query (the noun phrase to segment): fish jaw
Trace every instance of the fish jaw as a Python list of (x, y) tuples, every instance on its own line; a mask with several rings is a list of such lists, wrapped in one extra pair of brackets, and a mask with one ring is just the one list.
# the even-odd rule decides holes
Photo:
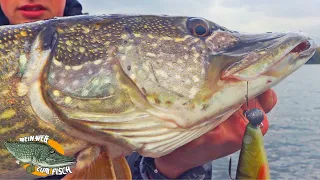
[[(247, 40), (248, 39), (255, 39), (256, 36), (258, 40), (254, 42), (251, 41), (243, 43), (240, 37), (236, 47), (232, 47), (233, 51), (227, 50), (221, 54), (239, 58), (239, 60), (224, 68), (221, 74), (221, 79), (228, 79), (232, 78), (247, 81), (253, 80), (264, 74), (276, 77), (285, 76), (286, 73), (290, 74), (305, 63), (312, 57), (316, 50), (316, 45), (314, 40), (306, 36), (302, 33), (266, 33), (264, 38), (258, 38), (261, 35), (246, 35), (249, 37), (241, 37)], [(247, 43), (252, 45), (248, 51)], [(243, 49), (247, 48), (247, 50)]]
[[(314, 54), (316, 50), (316, 45), (314, 40), (301, 33), (270, 33), (262, 35), (246, 35), (241, 39), (257, 39), (256, 43), (250, 40), (250, 47), (235, 46), (232, 51), (226, 50), (218, 55), (221, 56), (228, 62), (220, 66), (221, 72), (215, 79), (212, 89), (215, 89), (210, 101), (216, 106), (210, 113), (213, 114), (219, 114), (233, 106), (243, 104), (246, 100), (246, 96), (251, 99), (271, 88), (275, 86), (288, 76), (293, 73), (310, 59)], [(255, 60), (248, 62), (249, 61), (248, 57), (252, 57), (252, 54), (260, 54), (263, 56), (257, 56)], [(238, 41), (241, 45), (245, 45), (240, 38)], [(259, 36), (263, 36), (265, 38), (259, 38)], [(214, 57), (212, 61), (216, 60)]]

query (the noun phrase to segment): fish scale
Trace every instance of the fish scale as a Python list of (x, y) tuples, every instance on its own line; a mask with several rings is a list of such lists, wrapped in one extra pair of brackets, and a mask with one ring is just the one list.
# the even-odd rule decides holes
[[(120, 167), (127, 167), (121, 155), (136, 151), (144, 156), (155, 157), (164, 156), (216, 127), (238, 110), (245, 101), (247, 80), (249, 83), (249, 98), (253, 98), (275, 85), (304, 64), (315, 52), (315, 44), (313, 40), (299, 33), (244, 34), (229, 30), (215, 23), (202, 18), (177, 16), (137, 15), (108, 15), (92, 16), (84, 15), (73, 17), (54, 18), (49, 20), (11, 26), (1, 26), (0, 31), (0, 142), (29, 135), (44, 134), (60, 143), (68, 155), (80, 157), (73, 175), (82, 174), (85, 163), (96, 167), (111, 167), (111, 163), (120, 163)], [(1, 142), (0, 148), (0, 178), (3, 173), (15, 175), (19, 168)], [(111, 179), (118, 171), (111, 168), (109, 173)], [(197, 31), (198, 26), (207, 31)]]
[[(25, 63), (21, 63), (21, 59), (16, 57), (21, 53), (29, 52), (31, 48), (27, 43), (30, 42), (34, 39), (34, 33), (40, 32), (36, 26), (32, 28), (28, 26), (24, 27), (19, 27), (11, 30), (11, 27), (5, 28), (0, 28), (0, 33), (5, 36), (0, 36), (0, 54), (2, 58), (0, 62), (1, 67), (0, 86), (0, 98), (1, 104), (0, 111), (2, 115), (7, 114), (5, 118), (0, 118), (1, 135), (0, 140), (3, 142), (9, 139), (18, 139), (25, 136), (37, 134), (46, 134), (62, 143), (74, 141), (70, 137), (61, 132), (56, 130), (50, 126), (44, 124), (34, 113), (27, 97), (20, 97), (18, 94), (17, 86), (23, 73), (24, 67), (20, 67)], [(15, 163), (15, 159), (8, 152), (2, 142), (0, 145), (0, 159), (5, 160), (0, 165), (1, 170), (5, 172), (15, 170), (21, 167)], [(8, 52), (8, 47), (11, 47), (11, 51)], [(7, 86), (6, 84), (11, 84), (11, 86)], [(8, 113), (9, 109), (12, 113)]]

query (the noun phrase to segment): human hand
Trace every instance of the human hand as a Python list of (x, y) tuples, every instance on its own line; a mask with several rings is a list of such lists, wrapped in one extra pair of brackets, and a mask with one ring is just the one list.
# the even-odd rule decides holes
[[(248, 121), (243, 115), (243, 111), (248, 109), (245, 103), (243, 106), (225, 121), (217, 127), (209, 132), (189, 143), (179, 148), (168, 155), (155, 159), (155, 165), (160, 172), (170, 178), (175, 178), (194, 167), (200, 166), (210, 161), (215, 160), (233, 153), (241, 149), (242, 140)], [(277, 96), (273, 90), (269, 90), (256, 98), (249, 101), (249, 110), (256, 107), (262, 110), (266, 113), (270, 112), (277, 102)], [(264, 136), (268, 130), (269, 124), (266, 114), (264, 117), (262, 132)]]

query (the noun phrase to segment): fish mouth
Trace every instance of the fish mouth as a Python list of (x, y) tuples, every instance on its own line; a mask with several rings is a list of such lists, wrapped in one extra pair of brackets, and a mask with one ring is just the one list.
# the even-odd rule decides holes
[(236, 44), (228, 49), (224, 50), (223, 55), (232, 57), (237, 60), (230, 63), (222, 70), (220, 79), (224, 80), (229, 79), (236, 79), (244, 81), (248, 81), (257, 79), (262, 75), (266, 75), (276, 77), (276, 78), (288, 75), (304, 64), (313, 56), (316, 51), (316, 44), (314, 40), (302, 33), (271, 33), (252, 35), (235, 34), (238, 40)]

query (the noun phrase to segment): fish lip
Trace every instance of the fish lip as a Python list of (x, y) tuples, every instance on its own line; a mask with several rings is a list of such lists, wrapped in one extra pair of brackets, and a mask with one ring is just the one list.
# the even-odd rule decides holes
[[(316, 44), (315, 40), (310, 37), (307, 36), (303, 33), (292, 33), (295, 35), (292, 35), (298, 37), (302, 37), (302, 39), (300, 41), (298, 40), (294, 47), (293, 45), (290, 52), (285, 55), (287, 55), (291, 53), (299, 53), (299, 55), (310, 56), (312, 56), (315, 52), (317, 47)], [(297, 47), (303, 43), (307, 43), (307, 49), (303, 49), (302, 51), (297, 52), (295, 51), (293, 52), (294, 49), (299, 48)], [(294, 38), (296, 37), (292, 37)]]
[(311, 38), (308, 38), (306, 41), (308, 42), (310, 46), (307, 50), (303, 51), (300, 53), (298, 58), (296, 59), (299, 59), (310, 56), (310, 58), (313, 56), (317, 49), (316, 41)]
[[(230, 56), (240, 57), (237, 62), (230, 64), (226, 67), (225, 67), (221, 73), (221, 80), (233, 78), (238, 79), (233, 75), (251, 66), (260, 61), (263, 57), (258, 58), (255, 62), (249, 63), (245, 66), (241, 67), (238, 65), (249, 55), (266, 50), (269, 50), (271, 53), (282, 48), (284, 49), (281, 57), (272, 59), (272, 65), (261, 72), (254, 77), (249, 78), (246, 80), (252, 80), (257, 78), (261, 75), (267, 73), (270, 69), (288, 56), (292, 53), (296, 53), (298, 54), (297, 58), (293, 59), (289, 63), (289, 65), (293, 64), (295, 61), (299, 61), (300, 59), (304, 59), (311, 58), (316, 51), (316, 42), (311, 38), (307, 36), (302, 32), (290, 32), (286, 33), (270, 33), (271, 37), (266, 39), (262, 38), (261, 41), (254, 41), (253, 47), (257, 46), (256, 44), (262, 43), (270, 41), (271, 42), (270, 46), (262, 46), (261, 48), (257, 48), (251, 51), (236, 50), (236, 46), (226, 50), (223, 54)], [(299, 46), (304, 43), (308, 44), (306, 49), (299, 51)], [(239, 36), (238, 39), (241, 45), (241, 36)], [(285, 48), (281, 46), (289, 46)], [(298, 48), (298, 51), (293, 51)], [(265, 34), (259, 35), (262, 36)]]
[[(286, 57), (287, 56), (288, 56), (292, 53), (296, 53), (298, 54), (297, 58), (293, 59), (290, 63), (291, 65), (294, 61), (298, 61), (304, 58), (309, 57), (311, 58), (316, 51), (316, 41), (309, 37), (305, 37), (305, 38), (300, 40), (295, 43), (295, 46), (288, 47), (288, 53), (284, 54), (283, 55), (282, 57), (277, 59), (274, 64), (276, 64)], [(302, 51), (296, 50), (294, 50), (298, 48), (303, 44), (307, 44), (308, 49), (303, 49)], [(300, 34), (301, 33), (297, 34), (300, 35)], [(269, 69), (265, 70), (268, 71), (268, 70)], [(270, 69), (272, 66), (269, 68)]]

